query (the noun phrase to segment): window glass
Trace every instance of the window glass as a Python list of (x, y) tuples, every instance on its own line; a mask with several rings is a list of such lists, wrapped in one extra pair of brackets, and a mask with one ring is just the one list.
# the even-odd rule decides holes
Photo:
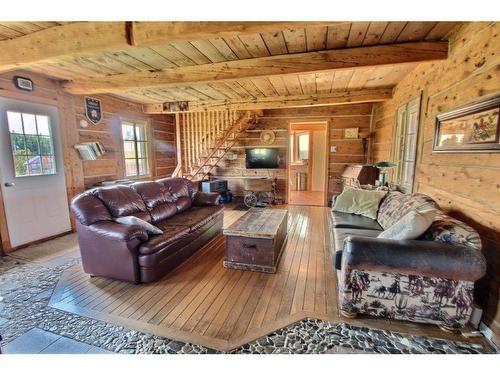
[(123, 140), (135, 140), (134, 133), (134, 126), (132, 123), (131, 125), (127, 124), (123, 124), (122, 127)]
[(21, 113), (15, 112), (7, 112), (9, 130), (11, 134), (12, 133), (23, 134), (23, 129), (22, 122)]
[(50, 118), (43, 115), (39, 115), (8, 111), (7, 115), (13, 159), (15, 176), (18, 177), (57, 174), (54, 152), (53, 141), (51, 135)]
[(147, 130), (146, 123), (130, 121), (123, 121), (122, 124), (123, 150), (125, 169), (125, 175), (128, 177), (148, 175), (149, 171), (148, 147)]
[(137, 157), (140, 158), (146, 158), (147, 156), (147, 149), (146, 142), (137, 142)]
[(131, 158), (136, 158), (135, 147), (135, 142), (133, 141), (124, 141), (124, 155), (126, 159)]
[(136, 176), (137, 174), (137, 170), (136, 159), (125, 159), (125, 164), (126, 176)]
[(36, 119), (35, 115), (31, 114), (24, 114), (23, 112), (22, 117), (23, 125), (25, 134), (29, 134), (36, 135), (37, 133), (36, 123)]
[(298, 136), (298, 159), (301, 160), (308, 160), (309, 158), (309, 133), (305, 134), (302, 134)]
[(38, 133), (39, 135), (50, 136), (50, 131), (49, 120), (47, 116), (43, 116), (37, 115), (36, 118), (37, 127)]
[(139, 141), (144, 141), (146, 140), (145, 133), (145, 128), (141, 126), (137, 126), (135, 127), (136, 133), (136, 139)]

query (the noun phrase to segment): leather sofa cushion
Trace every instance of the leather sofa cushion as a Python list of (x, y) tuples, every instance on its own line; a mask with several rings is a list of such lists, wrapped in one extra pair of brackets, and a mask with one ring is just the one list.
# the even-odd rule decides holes
[(167, 178), (156, 180), (156, 182), (163, 184), (169, 191), (175, 199), (182, 197), (194, 198), (195, 193), (192, 182), (184, 178), (176, 177)]
[(187, 197), (179, 197), (175, 202), (177, 212), (183, 212), (191, 208), (192, 206), (192, 202), (191, 198)]
[(152, 222), (155, 223), (173, 216), (177, 213), (177, 206), (174, 202), (174, 198), (165, 186), (158, 182), (149, 181), (147, 182), (141, 182), (133, 184), (132, 187), (142, 198), (152, 218)]
[(190, 228), (186, 226), (180, 226), (172, 227), (162, 226), (163, 234), (157, 235), (150, 235), (149, 240), (140, 245), (139, 250), (139, 254), (143, 255), (150, 254), (157, 252), (165, 248), (171, 244), (178, 241), (183, 237), (188, 235), (190, 231)]
[[(222, 218), (209, 221), (195, 230), (185, 234), (179, 237), (162, 247), (158, 247), (158, 251), (152, 252), (148, 254), (139, 254), (138, 261), (140, 267), (145, 268), (151, 268), (158, 267), (158, 265), (165, 261), (186, 246), (190, 246), (208, 231), (222, 226), (221, 225)], [(176, 227), (183, 231), (188, 229), (185, 227)], [(217, 220), (220, 220), (219, 225)]]
[(90, 225), (100, 221), (108, 220), (112, 220), (112, 216), (108, 210), (104, 205), (102, 201), (93, 195), (93, 191), (89, 191), (76, 197), (71, 204), (71, 208), (73, 213), (79, 222), (84, 225)]
[(218, 214), (222, 214), (223, 207), (219, 206), (208, 206), (204, 207), (193, 207), (187, 211), (178, 214), (173, 217), (156, 224), (158, 227), (163, 230), (163, 227), (178, 226), (186, 226), (190, 228), (190, 231), (194, 231), (215, 218)]
[(349, 236), (357, 236), (375, 238), (382, 232), (382, 230), (364, 229), (342, 228), (334, 228), (333, 231), (334, 240), (334, 244), (332, 248), (333, 252), (332, 256), (336, 269), (339, 270), (341, 269), (341, 265), (343, 248), (344, 240)]
[(166, 178), (155, 181), (165, 186), (168, 190), (172, 196), (177, 207), (177, 212), (182, 212), (188, 210), (192, 205), (192, 201), (197, 191), (194, 190), (192, 182), (186, 179), (174, 177), (175, 178)]
[(332, 228), (344, 228), (363, 229), (382, 230), (382, 228), (377, 221), (364, 216), (351, 214), (349, 213), (337, 212), (332, 210), (330, 213), (331, 223)]
[(128, 186), (112, 186), (114, 187), (100, 188), (96, 189), (94, 193), (103, 203), (109, 211), (113, 217), (134, 216), (151, 223), (151, 217), (141, 196)]

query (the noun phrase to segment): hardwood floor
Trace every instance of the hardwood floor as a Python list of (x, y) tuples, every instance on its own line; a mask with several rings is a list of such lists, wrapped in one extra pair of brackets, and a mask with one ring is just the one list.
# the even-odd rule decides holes
[[(190, 259), (171, 273), (155, 283), (137, 285), (98, 277), (90, 279), (78, 264), (65, 271), (55, 289), (49, 304), (55, 308), (81, 315), (178, 340), (191, 342), (222, 350), (230, 350), (292, 323), (307, 317), (324, 319), (335, 322), (344, 321), (337, 311), (336, 280), (330, 258), (327, 214), (328, 207), (289, 206), (289, 236), (277, 272), (272, 274), (226, 269), (222, 266), (225, 251), (224, 236), (219, 236), (208, 243)], [(455, 339), (456, 336), (441, 332), (437, 327), (367, 318), (348, 321), (357, 325), (364, 325), (408, 333)], [(225, 210), (224, 226), (229, 225), (246, 211)]]
[(290, 204), (296, 205), (317, 206), (324, 206), (324, 191), (300, 191), (290, 190), (289, 194), (289, 198)]

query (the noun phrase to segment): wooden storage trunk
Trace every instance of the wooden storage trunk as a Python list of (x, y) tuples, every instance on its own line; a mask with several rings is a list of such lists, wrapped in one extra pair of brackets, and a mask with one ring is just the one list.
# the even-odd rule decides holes
[(223, 231), (226, 238), (226, 258), (223, 265), (227, 268), (273, 273), (276, 271), (287, 236), (288, 215), (286, 210), (270, 209), (254, 209), (250, 210), (231, 226)]

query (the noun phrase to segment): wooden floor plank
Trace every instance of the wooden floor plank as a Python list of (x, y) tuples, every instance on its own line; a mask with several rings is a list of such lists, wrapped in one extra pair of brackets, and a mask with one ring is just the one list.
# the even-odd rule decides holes
[(183, 330), (191, 332), (194, 328), (203, 318), (206, 313), (221, 293), (225, 290), (231, 290), (241, 277), (242, 272), (233, 270), (229, 270), (229, 273), (225, 270), (222, 278), (219, 279), (217, 284), (202, 300), (188, 319), (182, 316), (178, 317), (178, 321), (174, 322), (176, 326)]
[(260, 300), (249, 325), (247, 332), (251, 330), (259, 328), (263, 326), (266, 315), (272, 300), (277, 300), (280, 294), (280, 290), (283, 284), (283, 280), (286, 280), (291, 262), (292, 262), (298, 239), (298, 233), (304, 219), (304, 216), (298, 215), (295, 207), (290, 212), (292, 224), (289, 227), (289, 232), (287, 242), (283, 251), (282, 258), (274, 277), (270, 279), (266, 285), (264, 292), (261, 296)]
[[(169, 326), (180, 316), (184, 314), (189, 315), (189, 310), (185, 312), (188, 306), (194, 301), (203, 299), (203, 296), (207, 294), (215, 284), (215, 279), (224, 273), (223, 267), (207, 266), (208, 271), (203, 279), (195, 282), (193, 288), (187, 290), (183, 293), (179, 293), (177, 297), (179, 302), (177, 303), (173, 300), (173, 309), (169, 311), (159, 323), (159, 324)], [(152, 319), (150, 323), (155, 323)], [(220, 256), (216, 258), (220, 260)]]
[[(242, 294), (241, 292), (245, 289), (248, 283), (254, 274), (251, 272), (244, 272), (236, 288), (233, 289), (226, 299), (222, 301), (218, 310), (208, 326), (203, 332), (204, 335), (218, 337), (217, 334), (220, 328), (221, 328), (230, 312), (234, 307), (236, 302)], [(199, 329), (199, 325), (195, 328), (195, 332)]]
[[(64, 292), (58, 300), (59, 305), (82, 311), (91, 311), (100, 316), (109, 316), (110, 320), (132, 321), (136, 324), (144, 324), (178, 330), (188, 334), (212, 337), (217, 342), (237, 341), (243, 337), (277, 324), (277, 319), (284, 322), (291, 316), (302, 311), (305, 304), (314, 310), (317, 290), (324, 293), (321, 299), (326, 297), (325, 288), (317, 287), (317, 276), (322, 257), (317, 255), (324, 252), (325, 240), (315, 234), (325, 216), (321, 208), (302, 206), (289, 206), (288, 237), (277, 272), (272, 274), (225, 269), (221, 265), (225, 255), (225, 242), (223, 236), (219, 236), (208, 243), (190, 259), (170, 274), (155, 283), (137, 285), (103, 278), (90, 279), (80, 269), (78, 278), (73, 275), (64, 282)], [(224, 226), (229, 226), (246, 211), (225, 210)], [(322, 313), (326, 311), (324, 301)], [(329, 281), (323, 276), (323, 282)]]
[(217, 248), (211, 248), (212, 251), (209, 252), (206, 257), (199, 265), (196, 272), (188, 277), (185, 276), (178, 281), (175, 282), (175, 285), (170, 292), (165, 295), (163, 304), (156, 304), (156, 308), (149, 308), (148, 304), (144, 307), (145, 313), (143, 317), (141, 314), (141, 320), (147, 321), (151, 324), (160, 324), (165, 317), (179, 304), (181, 304), (183, 299), (189, 296), (189, 293), (196, 288), (199, 283), (205, 283), (207, 278), (210, 278), (217, 270), (217, 266), (223, 253), (223, 249), (221, 247)]
[(260, 273), (259, 277), (252, 290), (250, 297), (241, 312), (238, 318), (232, 328), (224, 338), (232, 339), (236, 339), (244, 335), (248, 328), (253, 315), (258, 304), (261, 296), (265, 289), (267, 282), (270, 278), (270, 275), (264, 273)]
[[(49, 302), (50, 306), (73, 313), (182, 341), (197, 343), (218, 349), (227, 350), (253, 340), (305, 317), (325, 319), (334, 322), (346, 322), (339, 316), (337, 304), (337, 283), (330, 255), (330, 230), (328, 222), (329, 209), (325, 207), (295, 206), (285, 206), (289, 211), (288, 236), (276, 274), (269, 274), (223, 268), (222, 262), (225, 255), (225, 242), (222, 234), (209, 242), (186, 262), (157, 282), (139, 285), (97, 277), (91, 278), (83, 272), (80, 265), (73, 266), (64, 272)], [(356, 319), (356, 324), (439, 337), (446, 335), (437, 328), (408, 323), (369, 318)], [(229, 226), (246, 212), (226, 209), (224, 215), (224, 225)]]
[[(244, 283), (243, 276), (248, 275), (248, 272), (246, 273), (242, 271), (232, 270), (236, 274), (221, 292), (215, 299), (212, 304), (209, 305), (208, 308), (201, 318), (189, 331), (193, 333), (204, 334), (218, 313), (222, 306), (225, 301), (232, 296), (233, 291), (238, 291), (238, 288)], [(185, 325), (188, 330), (190, 325)]]
[(161, 323), (165, 325), (170, 322), (169, 326), (172, 328), (176, 328), (180, 329), (187, 321), (191, 320), (193, 315), (208, 297), (209, 296), (217, 295), (220, 291), (222, 285), (220, 280), (224, 280), (227, 282), (229, 273), (225, 269), (221, 267), (213, 277), (201, 288), (197, 294), (192, 296), (189, 300), (187, 298), (184, 304), (184, 308), (176, 314), (169, 314)]
[(294, 254), (289, 265), (286, 266), (287, 271), (280, 283), (282, 288), (277, 289), (272, 298), (265, 316), (264, 324), (270, 324), (277, 319), (278, 314), (282, 315), (286, 313), (290, 313), (291, 305), (295, 289), (297, 273), (300, 265), (300, 261), (302, 257), (302, 252), (304, 243), (303, 241), (305, 237), (309, 222), (309, 218), (304, 213), (302, 208), (301, 213), (304, 217), (300, 228), (297, 229), (298, 233), (297, 241), (295, 245)]
[(322, 220), (317, 220), (317, 208), (311, 208), (312, 212), (311, 216), (311, 225), (309, 235), (309, 242), (308, 246), (309, 256), (308, 268), (307, 273), (303, 304), (301, 308), (305, 311), (315, 311), (316, 281), (318, 276), (317, 273), (318, 250), (319, 248), (322, 252), (323, 246), (321, 234)]
[(325, 256), (326, 251), (325, 250), (324, 240), (326, 233), (325, 228), (328, 225), (323, 221), (319, 227), (320, 232), (318, 236), (320, 240), (317, 245), (316, 252), (317, 259), (316, 264), (315, 292), (315, 304), (314, 306), (316, 311), (323, 314), (327, 314), (326, 307), (326, 277), (325, 273), (326, 271), (325, 263), (331, 264), (329, 256)]
[[(302, 242), (302, 255), (299, 264), (299, 268), (296, 275), (295, 290), (294, 292), (290, 311), (285, 311), (278, 315), (281, 317), (288, 314), (294, 314), (303, 309), (305, 297), (305, 293), (309, 270), (309, 265), (311, 262), (311, 256), (314, 249), (311, 247), (313, 222), (310, 222), (307, 228), (306, 235)], [(305, 210), (310, 211), (310, 208), (305, 208)], [(312, 215), (308, 215), (310, 221)], [(291, 274), (295, 274), (293, 269)]]
[[(187, 279), (179, 270), (179, 267), (178, 269), (158, 282), (148, 284), (148, 287), (142, 292), (142, 296), (133, 303), (128, 303), (128, 307), (124, 311), (120, 313), (120, 316), (127, 317), (142, 315), (147, 314), (148, 316), (144, 317), (143, 320), (147, 320), (163, 307), (180, 289), (182, 289)], [(203, 250), (198, 252), (191, 260), (190, 266), (192, 267), (193, 272), (196, 272), (204, 267), (203, 263), (207, 261), (206, 253), (209, 252), (211, 243)]]

